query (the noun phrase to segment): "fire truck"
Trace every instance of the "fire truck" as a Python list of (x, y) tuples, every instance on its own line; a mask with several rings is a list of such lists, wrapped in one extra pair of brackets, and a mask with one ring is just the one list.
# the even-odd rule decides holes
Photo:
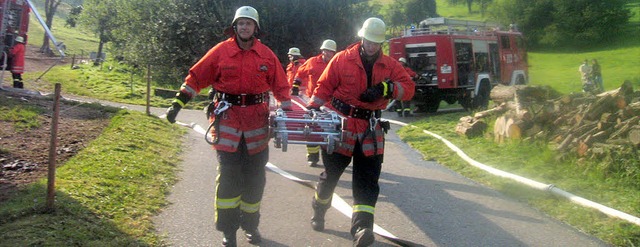
[(64, 44), (56, 40), (51, 31), (39, 14), (33, 3), (29, 0), (0, 0), (0, 64), (2, 71), (9, 70), (9, 59), (8, 54), (10, 49), (15, 43), (15, 37), (20, 36), (24, 37), (25, 44), (28, 43), (28, 37), (29, 15), (31, 11), (44, 29), (46, 34), (59, 52), (61, 59), (65, 56), (64, 51)]
[(28, 4), (23, 0), (0, 0), (0, 51), (2, 52), (0, 64), (3, 68), (3, 70), (8, 69), (8, 57), (9, 49), (14, 45), (16, 36), (22, 36), (26, 43), (27, 39), (27, 34), (29, 22), (29, 15), (30, 9)]
[(403, 57), (407, 60), (407, 65), (420, 76), (416, 81), (416, 92), (412, 101), (422, 112), (436, 112), (442, 100), (450, 104), (460, 103), (466, 110), (487, 107), (492, 87), (498, 83), (506, 85), (523, 84), (528, 83), (528, 73), (527, 56), (522, 34), (512, 26), (507, 30), (500, 30), (498, 25), (485, 22), (458, 20), (443, 18), (430, 18), (421, 21), (417, 27), (405, 29), (401, 37), (389, 39), (389, 55), (396, 59)]

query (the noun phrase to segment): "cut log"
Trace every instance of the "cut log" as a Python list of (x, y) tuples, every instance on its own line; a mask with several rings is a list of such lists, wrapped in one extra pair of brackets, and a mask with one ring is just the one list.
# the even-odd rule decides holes
[(633, 145), (637, 147), (640, 146), (640, 125), (636, 125), (629, 131), (628, 136), (629, 142), (633, 144)]
[(522, 85), (511, 86), (497, 85), (491, 90), (490, 95), (490, 97), (493, 102), (498, 104), (512, 100), (515, 94), (517, 89), (523, 87)]
[(506, 123), (506, 137), (517, 140), (521, 139), (522, 135), (522, 130), (519, 123), (517, 123), (522, 121), (515, 121), (514, 119), (510, 118), (509, 118)]
[(497, 143), (501, 143), (503, 142), (505, 137), (505, 132), (506, 118), (505, 116), (501, 116), (497, 118), (495, 123), (494, 126), (494, 139)]
[(474, 114), (474, 118), (478, 119), (483, 118), (490, 116), (499, 114), (504, 112), (507, 110), (506, 105), (505, 103), (501, 103), (501, 104), (491, 109), (489, 109), (484, 111), (478, 112)]
[(470, 138), (482, 135), (486, 129), (487, 125), (483, 120), (479, 120), (469, 116), (465, 117), (462, 117), (457, 125), (455, 130), (458, 134), (466, 136)]

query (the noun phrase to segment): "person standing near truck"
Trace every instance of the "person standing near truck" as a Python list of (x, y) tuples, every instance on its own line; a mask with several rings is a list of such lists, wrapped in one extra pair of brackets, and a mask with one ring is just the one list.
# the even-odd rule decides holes
[(24, 58), (25, 52), (25, 42), (23, 36), (17, 36), (15, 39), (16, 44), (10, 49), (9, 54), (11, 61), (11, 70), (13, 81), (13, 88), (24, 88), (22, 76), (25, 66)]

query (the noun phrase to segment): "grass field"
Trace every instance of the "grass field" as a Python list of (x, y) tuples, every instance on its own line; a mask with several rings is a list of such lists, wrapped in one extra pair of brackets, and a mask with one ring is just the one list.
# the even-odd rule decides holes
[[(133, 130), (150, 127), (162, 129), (154, 132), (171, 133), (165, 125), (138, 114), (126, 114), (113, 122), (113, 128), (105, 133), (99, 144), (106, 147), (89, 146), (86, 154), (79, 155), (72, 162), (80, 169), (62, 171), (62, 193), (61, 200), (64, 206), (59, 214), (46, 216), (37, 211), (41, 205), (33, 202), (37, 190), (42, 190), (43, 183), (36, 184), (15, 201), (0, 207), (0, 218), (2, 222), (0, 240), (21, 237), (9, 234), (8, 229), (20, 228), (19, 234), (36, 239), (58, 235), (63, 237), (76, 234), (81, 237), (94, 235), (121, 240), (121, 245), (153, 244), (160, 240), (151, 233), (148, 217), (160, 204), (154, 204), (150, 207), (131, 202), (132, 209), (100, 204), (105, 191), (125, 189), (136, 190), (134, 195), (116, 195), (145, 201), (158, 202), (158, 198), (145, 197), (136, 189), (120, 184), (114, 184), (116, 179), (98, 180), (79, 178), (77, 174), (87, 172), (93, 159), (89, 154), (121, 152), (122, 147), (127, 147), (126, 159), (144, 164), (135, 155), (144, 155), (137, 152), (138, 142), (114, 143), (109, 141), (118, 138), (129, 140), (136, 134), (127, 132), (129, 136), (118, 136), (117, 130)], [(502, 169), (548, 183), (553, 183), (566, 190), (629, 213), (640, 215), (640, 191), (629, 188), (619, 181), (584, 168), (597, 165), (571, 160), (557, 161), (554, 154), (546, 145), (517, 143), (497, 144), (485, 138), (468, 139), (459, 137), (452, 131), (459, 118), (469, 113), (456, 113), (429, 117), (415, 123), (419, 128), (434, 131), (458, 145), (473, 158)], [(640, 228), (605, 216), (592, 210), (587, 210), (561, 199), (524, 188), (511, 182), (488, 175), (464, 163), (439, 141), (410, 128), (403, 128), (400, 133), (404, 140), (424, 154), (426, 159), (433, 159), (470, 178), (527, 203), (586, 232), (618, 246), (640, 246)], [(567, 93), (581, 90), (577, 68), (583, 59), (597, 58), (602, 66), (606, 89), (613, 89), (626, 80), (632, 80), (636, 86), (640, 86), (640, 34), (640, 4), (630, 5), (635, 14), (626, 39), (602, 45), (600, 49), (588, 51), (530, 51), (529, 56), (531, 82), (536, 85), (550, 85), (560, 92)], [(108, 63), (101, 67), (84, 66), (78, 70), (56, 67), (43, 79), (49, 83), (62, 82), (66, 92), (90, 97), (137, 104), (144, 102), (143, 77), (135, 74), (133, 87), (126, 67)], [(53, 31), (56, 38), (67, 45), (67, 54), (84, 54), (97, 49), (97, 40), (94, 35), (75, 29), (68, 29), (63, 26), (64, 22), (58, 19), (54, 23)], [(465, 19), (480, 19), (478, 12), (469, 16), (465, 6), (449, 6), (445, 0), (438, 0), (438, 13), (444, 16)], [(29, 36), (31, 44), (40, 44), (43, 32), (32, 20)], [(154, 99), (154, 105), (167, 106), (170, 100)], [(160, 143), (165, 150), (176, 151), (176, 146)], [(111, 162), (95, 169), (106, 172)], [(82, 230), (68, 232), (69, 226), (80, 228)], [(78, 242), (57, 242), (61, 245), (72, 245)], [(15, 224), (4, 226), (8, 220), (16, 220)], [(90, 245), (91, 239), (84, 239), (82, 245)], [(33, 80), (36, 75), (26, 75), (27, 80)], [(24, 242), (24, 246), (40, 242)], [(166, 179), (171, 180), (171, 174), (166, 174)], [(134, 214), (123, 214), (124, 209)], [(154, 137), (159, 139), (180, 137)], [(93, 186), (80, 186), (82, 182)], [(160, 162), (166, 162), (164, 155)], [(118, 176), (108, 173), (104, 176)], [(51, 89), (45, 86), (43, 90)]]

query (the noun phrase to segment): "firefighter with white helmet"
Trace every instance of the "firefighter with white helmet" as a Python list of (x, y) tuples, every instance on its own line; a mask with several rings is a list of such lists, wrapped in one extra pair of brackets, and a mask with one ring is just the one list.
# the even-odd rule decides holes
[(22, 76), (25, 66), (24, 58), (25, 50), (24, 38), (21, 36), (16, 36), (15, 40), (16, 42), (11, 48), (9, 52), (9, 58), (11, 61), (11, 70), (13, 82), (13, 88), (24, 88)]
[(300, 83), (296, 84), (295, 79), (296, 74), (301, 65), (305, 63), (306, 60), (301, 55), (300, 49), (296, 47), (291, 47), (288, 52), (289, 63), (286, 68), (287, 81), (291, 87), (291, 95), (298, 95), (299, 91)]
[[(335, 54), (337, 49), (337, 45), (335, 41), (328, 39), (324, 40), (320, 48), (321, 54), (310, 58), (303, 64), (299, 68), (295, 77), (293, 91), (297, 95), (296, 87), (300, 87), (307, 97), (311, 97), (317, 85), (317, 81), (324, 70), (328, 63)], [(320, 146), (316, 145), (307, 145), (307, 161), (311, 167), (315, 167), (319, 161), (320, 151)]]
[(312, 202), (314, 214), (311, 220), (312, 229), (323, 232), (325, 223), (325, 213), (331, 205), (332, 196), (340, 177), (348, 165), (353, 161), (353, 205), (351, 230), (354, 246), (369, 246), (375, 241), (373, 231), (375, 207), (379, 193), (378, 181), (382, 167), (384, 148), (384, 133), (389, 127), (389, 122), (380, 119), (381, 110), (385, 109), (390, 99), (409, 100), (413, 97), (415, 88), (414, 83), (401, 65), (394, 59), (382, 53), (381, 45), (385, 40), (386, 25), (380, 18), (368, 18), (358, 33), (362, 40), (337, 53), (331, 60), (320, 77), (307, 109), (317, 109), (323, 105), (345, 116), (341, 139), (333, 153), (329, 154), (323, 149), (321, 153), (325, 169), (320, 176)]
[(282, 66), (275, 54), (257, 38), (260, 29), (258, 12), (251, 6), (243, 6), (238, 9), (230, 27), (224, 31), (231, 37), (214, 46), (192, 67), (173, 103), (167, 112), (167, 119), (172, 123), (176, 121), (176, 115), (183, 106), (203, 89), (210, 86), (216, 91), (213, 103), (215, 109), (209, 117), (213, 139), (212, 144), (217, 153), (218, 167), (218, 176), (216, 180), (215, 217), (216, 229), (223, 232), (223, 246), (237, 246), (236, 233), (239, 228), (243, 229), (248, 241), (253, 244), (261, 243), (261, 236), (258, 230), (260, 207), (266, 181), (265, 167), (268, 159), (269, 119), (269, 92), (271, 91), (284, 110), (291, 110), (289, 88)]

